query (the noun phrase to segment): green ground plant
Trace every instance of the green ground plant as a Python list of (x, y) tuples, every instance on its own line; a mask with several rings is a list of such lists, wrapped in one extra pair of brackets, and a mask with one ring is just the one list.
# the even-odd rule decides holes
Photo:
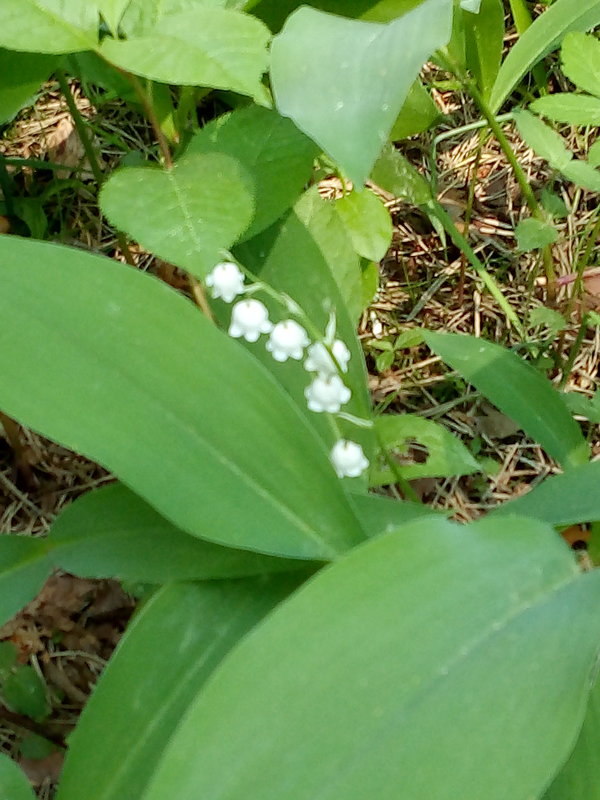
[[(433, 58), (472, 98), (512, 165), (539, 233), (548, 221), (503, 133), (497, 112), (514, 115), (526, 140), (557, 135), (524, 107), (544, 89), (543, 58), (561, 46), (574, 81), (594, 94), (578, 49), (598, 46), (587, 32), (600, 23), (600, 0), (557, 0), (532, 23), (525, 3), (510, 2), (521, 36), (503, 61), (504, 15), (501, 0), (330, 0), (308, 4), (267, 0), (3, 0), (0, 12), (0, 119), (8, 122), (51, 74), (63, 89), (98, 184), (102, 211), (119, 233), (124, 254), (131, 240), (188, 274), (190, 299), (151, 275), (93, 253), (28, 236), (0, 236), (0, 407), (4, 414), (103, 465), (120, 481), (83, 496), (58, 515), (47, 538), (0, 537), (0, 615), (3, 623), (31, 599), (54, 569), (148, 585), (147, 593), (71, 735), (57, 800), (218, 800), (455, 800), (600, 797), (598, 686), (595, 679), (600, 643), (600, 576), (582, 569), (556, 531), (562, 526), (600, 521), (600, 469), (562, 393), (535, 367), (507, 348), (480, 338), (422, 330), (430, 349), (540, 444), (564, 471), (475, 523), (461, 526), (417, 502), (409, 481), (416, 477), (466, 475), (482, 469), (471, 452), (439, 424), (411, 415), (373, 414), (355, 321), (373, 296), (374, 267), (389, 247), (392, 229), (388, 212), (366, 180), (420, 207), (463, 253), (511, 326), (527, 341), (527, 326), (505, 299), (501, 287), (438, 202), (432, 184), (401, 155), (392, 141), (436, 125), (438, 115), (418, 73)], [(146, 113), (159, 146), (105, 177), (89, 129), (74, 103), (69, 85), (71, 75), (124, 98)], [(4, 755), (0, 760), (0, 799), (25, 800), (33, 796), (25, 778)], [(19, 218), (10, 159), (0, 162), (4, 213)], [(344, 195), (333, 203), (320, 197), (313, 183), (322, 172), (338, 174)], [(195, 107), (211, 91), (229, 111), (200, 126)], [(428, 447), (425, 464), (405, 465), (395, 457), (413, 439)], [(530, 230), (552, 287), (551, 241)], [(394, 485), (403, 500), (368, 493), (370, 486)], [(531, 109), (552, 119), (550, 98), (542, 95)], [(586, 173), (598, 176), (591, 153)]]

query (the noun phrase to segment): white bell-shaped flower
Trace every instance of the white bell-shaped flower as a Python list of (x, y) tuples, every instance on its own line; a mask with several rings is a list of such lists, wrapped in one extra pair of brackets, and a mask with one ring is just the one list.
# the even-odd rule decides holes
[(205, 279), (206, 284), (211, 290), (211, 295), (213, 299), (220, 298), (228, 303), (233, 301), (233, 299), (244, 291), (244, 276), (237, 265), (232, 262), (221, 262), (215, 266)]
[(340, 439), (334, 446), (330, 454), (331, 461), (339, 477), (358, 477), (369, 466), (369, 462), (359, 444), (348, 440)]
[(261, 302), (255, 299), (246, 299), (235, 304), (232, 309), (232, 315), (229, 330), (229, 335), (236, 338), (242, 337), (249, 342), (256, 342), (261, 334), (272, 332), (273, 326), (268, 317), (268, 311), (265, 305)]
[(293, 320), (289, 319), (276, 324), (271, 332), (269, 340), (266, 345), (266, 349), (272, 353), (273, 357), (276, 361), (283, 362), (290, 358), (297, 360), (301, 359), (304, 352), (304, 348), (308, 346), (310, 342), (306, 330), (299, 324)]
[[(337, 374), (337, 368), (329, 352), (323, 343), (317, 342), (310, 346), (308, 350), (308, 356), (303, 365), (307, 371), (319, 373), (322, 376), (332, 376)], [(332, 352), (343, 373), (348, 371), (348, 363), (351, 356), (350, 352), (344, 342), (340, 340), (335, 340), (332, 345)]]
[(319, 376), (315, 377), (311, 384), (306, 388), (304, 393), (308, 403), (308, 407), (311, 411), (320, 412), (337, 413), (340, 409), (342, 405), (348, 402), (351, 396), (351, 392), (349, 388), (345, 386), (341, 379), (338, 375), (330, 376)]

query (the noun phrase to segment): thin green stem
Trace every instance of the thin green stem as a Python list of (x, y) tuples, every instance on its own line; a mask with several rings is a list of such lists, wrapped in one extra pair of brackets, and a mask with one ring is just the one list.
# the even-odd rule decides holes
[(404, 496), (404, 499), (421, 504), (421, 501), (407, 479), (401, 473), (400, 468), (393, 456), (391, 451), (386, 444), (375, 426), (375, 435), (381, 452), (388, 467), (394, 476), (395, 482), (399, 487)]
[(438, 219), (454, 243), (466, 257), (476, 273), (500, 307), (509, 321), (522, 338), (526, 338), (526, 332), (514, 310), (507, 301), (495, 280), (479, 259), (464, 236), (458, 229), (449, 215), (437, 201), (431, 201), (427, 207), (432, 215)]
[(588, 327), (588, 322), (587, 315), (584, 315), (577, 334), (575, 341), (570, 349), (569, 354), (562, 368), (562, 376), (559, 388), (564, 389), (567, 383), (577, 356), (579, 352)]

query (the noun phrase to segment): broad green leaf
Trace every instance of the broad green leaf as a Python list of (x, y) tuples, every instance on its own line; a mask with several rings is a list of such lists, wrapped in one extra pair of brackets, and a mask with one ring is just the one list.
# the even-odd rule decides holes
[(562, 170), (562, 174), (569, 180), (577, 185), (594, 192), (600, 192), (600, 171), (587, 162), (582, 160), (574, 159)]
[(46, 556), (43, 540), (29, 537), (1, 535), (0, 540), (0, 626), (7, 621), (35, 597), (51, 572), (52, 566)]
[(35, 800), (35, 795), (25, 774), (17, 764), (4, 753), (0, 753), (0, 800)]
[[(299, 8), (288, 19), (282, 31), (273, 41), (271, 52), (271, 79), (277, 106), (282, 114), (290, 117), (339, 164), (357, 187), (364, 183), (386, 141), (408, 93), (424, 62), (435, 50), (447, 43), (451, 31), (452, 3), (448, 0), (426, 0), (422, 4), (387, 25), (346, 19), (306, 7)], [(307, 52), (319, 53), (319, 58), (307, 58)]]
[(520, 110), (513, 113), (520, 134), (526, 143), (530, 147), (541, 157), (548, 161), (552, 167), (562, 172), (569, 165), (573, 158), (572, 152), (568, 150), (562, 137), (534, 115), (527, 111)]
[(590, 693), (587, 711), (580, 734), (574, 749), (569, 759), (558, 774), (549, 789), (543, 796), (543, 800), (600, 800), (600, 761), (598, 757), (598, 749), (600, 745), (600, 681), (597, 679)]
[(243, 234), (244, 239), (250, 238), (274, 223), (296, 200), (311, 177), (313, 163), (318, 151), (316, 145), (295, 127), (291, 120), (281, 117), (277, 112), (254, 105), (234, 111), (210, 123), (194, 136), (187, 149), (187, 153), (203, 153), (220, 152), (235, 158), (252, 178), (255, 190), (255, 213), (249, 228)]
[(520, 221), (515, 230), (518, 250), (522, 252), (526, 252), (534, 250), (556, 242), (558, 239), (558, 232), (551, 224), (534, 218), (528, 218)]
[(103, 186), (100, 197), (102, 211), (114, 226), (124, 231), (159, 256), (199, 277), (204, 277), (221, 258), (221, 252), (231, 246), (248, 225), (254, 212), (254, 189), (250, 178), (236, 159), (221, 153), (187, 154), (170, 169), (147, 166), (124, 168), (115, 172)]
[(594, 521), (600, 519), (600, 462), (596, 461), (576, 467), (561, 475), (548, 478), (523, 496), (502, 505), (493, 511), (494, 515), (514, 514), (536, 518), (557, 526), (562, 526)]
[(426, 505), (407, 501), (401, 501), (391, 497), (372, 493), (363, 495), (353, 493), (351, 497), (352, 503), (365, 531), (369, 537), (379, 536), (384, 533), (388, 533), (402, 525), (422, 517), (438, 516), (441, 512), (432, 509)]
[(399, 800), (454, 800), (465, 797), (492, 800), (528, 800), (539, 795), (573, 745), (582, 722), (600, 635), (600, 573), (581, 574), (569, 551), (550, 528), (534, 521), (511, 518), (509, 526), (496, 520), (460, 527), (439, 519), (422, 519), (368, 542), (317, 575), (258, 626), (227, 656), (193, 703), (174, 736), (143, 800), (218, 798), (225, 800), (340, 800)]
[(577, 87), (600, 98), (600, 44), (594, 36), (578, 32), (574, 32), (567, 35), (563, 42), (561, 52), (562, 67), (565, 74)]
[(479, 13), (465, 13), (463, 20), (465, 33), (466, 55), (467, 67), (473, 74), (484, 97), (489, 98), (499, 71), (501, 62), (505, 29), (504, 22), (504, 10), (502, 0), (483, 0)]
[(313, 6), (323, 11), (346, 17), (362, 19), (374, 22), (386, 23), (404, 14), (420, 4), (423, 0), (319, 0), (307, 3), (302, 0), (248, 0), (245, 5), (245, 9), (264, 20), (273, 32), (279, 31), (290, 14), (301, 5)]
[(118, 800), (135, 800), (141, 797), (165, 748), (192, 700), (211, 673), (231, 647), (273, 607), (295, 588), (296, 581), (285, 576), (275, 578), (229, 582), (212, 582), (200, 584), (172, 584), (157, 592), (145, 605), (133, 621), (98, 683), (69, 741), (69, 748), (56, 800)]
[[(106, 99), (117, 99), (141, 110), (140, 99), (130, 81), (114, 66), (100, 57), (96, 52), (89, 51), (68, 56), (68, 64), (69, 72), (80, 80), (84, 87), (89, 83), (99, 86), (106, 90)], [(144, 155), (137, 150), (140, 164), (144, 161)]]
[(39, 721), (48, 716), (50, 709), (46, 694), (46, 686), (34, 668), (28, 665), (17, 667), (2, 684), (2, 696), (5, 703), (15, 712)]
[(51, 56), (28, 53), (26, 54), (0, 49), (0, 124), (11, 121), (14, 117), (34, 96), (44, 81), (48, 79), (56, 64), (56, 59)]
[[(426, 477), (445, 477), (469, 474), (480, 470), (480, 466), (462, 442), (438, 423), (415, 415), (407, 414), (384, 414), (375, 420), (377, 438), (381, 448), (385, 447), (392, 459), (396, 460), (398, 473), (407, 480)], [(380, 448), (371, 468), (369, 482), (371, 486), (389, 485), (397, 482), (396, 476), (389, 466)], [(424, 461), (411, 456), (410, 449), (416, 446)]]
[(394, 142), (422, 132), (432, 127), (443, 115), (425, 87), (418, 78), (413, 84), (409, 92), (389, 135), (390, 140)]
[[(127, 7), (121, 21), (121, 28), (127, 37), (143, 35), (153, 30), (163, 18), (183, 12), (190, 11), (203, 7), (208, 8), (233, 8), (237, 4), (224, 0), (127, 0)], [(238, 1), (237, 6), (241, 7), (245, 4)], [(111, 0), (116, 3), (121, 0)]]
[(566, 468), (584, 464), (588, 457), (588, 447), (578, 425), (571, 416), (561, 396), (547, 379), (533, 367), (505, 348), (475, 337), (452, 334), (443, 334), (425, 331), (425, 340), (432, 350), (467, 380), (504, 413), (520, 425), (523, 430)]
[(233, 10), (197, 6), (192, 9), (161, 18), (153, 29), (142, 35), (124, 40), (105, 38), (100, 49), (101, 55), (121, 68), (142, 76), (165, 83), (205, 86), (234, 91), (249, 95), (265, 103), (265, 92), (261, 79), (268, 62), (266, 46), (270, 35), (268, 29), (257, 19)]
[[(354, 324), (347, 311), (339, 289), (313, 231), (304, 225), (296, 212), (291, 212), (282, 222), (236, 249), (236, 254), (244, 264), (277, 290), (288, 294), (308, 315), (312, 323), (324, 336), (329, 320), (329, 313), (334, 310), (336, 319), (336, 336), (344, 342), (352, 354), (344, 381), (352, 392), (352, 397), (342, 410), (362, 419), (369, 420), (371, 416), (371, 405), (367, 387), (365, 362)], [(276, 363), (260, 344), (247, 346), (286, 389), (297, 404), (307, 421), (321, 437), (329, 451), (338, 437), (326, 415), (314, 413), (307, 408), (304, 392), (314, 377), (298, 362)], [(338, 418), (337, 425), (343, 437), (360, 443), (369, 459), (373, 449), (373, 431)], [(284, 312), (266, 297), (261, 298), (271, 308), (271, 319), (282, 319)], [(352, 482), (366, 484), (365, 479), (357, 478)], [(301, 253), (301, 269), (298, 261)]]
[(525, 75), (545, 56), (557, 48), (566, 34), (571, 31), (588, 31), (600, 23), (600, 0), (557, 0), (548, 9), (543, 12), (521, 36), (509, 52), (501, 67), (491, 95), (490, 104), (492, 111), (496, 113), (508, 98), (510, 94)]
[[(578, 392), (571, 392), (563, 393), (563, 397), (567, 406), (572, 413), (581, 416), (595, 424), (600, 424), (600, 391), (597, 390), (591, 398)], [(566, 327), (566, 323), (562, 327)]]
[(531, 104), (530, 108), (537, 113), (555, 121), (576, 125), (600, 125), (600, 98), (583, 95), (578, 95), (570, 93), (559, 93), (539, 98)]
[(93, 49), (97, 46), (99, 21), (97, 4), (91, 0), (84, 2), (80, 0), (2, 0), (0, 32), (0, 46), (12, 50), (40, 53), (59, 54)]
[(99, 11), (115, 38), (119, 30), (119, 24), (124, 13), (132, 4), (131, 0), (96, 0)]
[[(355, 249), (350, 233), (342, 215), (338, 214), (336, 202), (321, 197), (317, 186), (312, 186), (298, 201), (295, 206), (295, 213), (306, 227), (320, 251), (337, 285), (351, 319), (357, 320), (364, 309), (362, 293), (362, 275), (359, 257)], [(304, 267), (303, 274), (308, 270)]]
[(153, 277), (110, 260), (65, 247), (4, 236), (0, 240), (1, 262), (0, 408), (24, 424), (100, 462), (173, 523), (189, 533), (225, 545), (296, 558), (330, 558), (363, 537), (322, 443), (275, 379), (235, 341), (220, 331), (183, 296)]
[(379, 261), (383, 259), (392, 241), (393, 226), (390, 214), (379, 197), (369, 189), (358, 191), (354, 190), (335, 202), (335, 210), (342, 219), (353, 245), (355, 251), (361, 256), (372, 261)]
[(588, 154), (588, 160), (591, 165), (595, 167), (600, 167), (600, 140), (597, 140), (590, 148)]
[(176, 528), (139, 497), (122, 485), (116, 484), (84, 495), (64, 510), (53, 523), (45, 542), (51, 562), (58, 568), (79, 576), (91, 578), (114, 578), (128, 581), (161, 584), (176, 580), (200, 580), (242, 577), (294, 570), (304, 563), (271, 557), (248, 551), (223, 547), (191, 536)]
[(392, 145), (388, 143), (375, 164), (370, 177), (374, 184), (413, 205), (425, 205), (433, 199), (430, 185), (409, 161)]

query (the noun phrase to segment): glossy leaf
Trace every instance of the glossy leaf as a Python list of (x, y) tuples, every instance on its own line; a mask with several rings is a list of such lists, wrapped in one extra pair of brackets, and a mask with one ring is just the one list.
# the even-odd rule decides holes
[(564, 474), (548, 478), (524, 495), (500, 506), (491, 513), (497, 515), (516, 514), (522, 516), (527, 516), (542, 520), (556, 526), (563, 526), (600, 520), (600, 462), (596, 461), (573, 468)]
[[(411, 414), (385, 414), (375, 419), (376, 431), (381, 447), (385, 447), (392, 458), (397, 461), (397, 472), (405, 479), (409, 480), (426, 477), (446, 477), (469, 474), (480, 470), (480, 466), (462, 442), (441, 425), (433, 421)], [(396, 483), (397, 479), (380, 450), (371, 467), (369, 482), (372, 487)], [(416, 446), (419, 449), (423, 459), (422, 463), (412, 457), (410, 450)], [(410, 463), (403, 463), (402, 455), (406, 457)]]
[[(306, 7), (299, 8), (288, 19), (282, 31), (273, 41), (271, 52), (271, 79), (277, 106), (282, 115), (290, 117), (339, 164), (357, 187), (364, 183), (389, 135), (395, 120), (422, 65), (432, 52), (446, 43), (450, 37), (452, 4), (449, 0), (428, 0), (387, 25), (346, 19)], [(307, 52), (319, 52), (319, 58), (307, 59)]]
[(597, 678), (590, 693), (585, 720), (575, 747), (568, 760), (556, 777), (549, 789), (543, 796), (543, 800), (600, 800), (600, 762), (598, 758), (598, 749), (600, 742), (600, 683)]
[(104, 57), (121, 68), (156, 81), (175, 84), (206, 86), (236, 91), (265, 101), (265, 91), (260, 80), (268, 64), (266, 47), (270, 36), (268, 29), (257, 19), (232, 10), (197, 5), (190, 9), (160, 18), (154, 28), (142, 35), (123, 40), (108, 38), (103, 40), (100, 51)]
[(0, 27), (0, 46), (12, 50), (42, 53), (59, 54), (93, 49), (98, 43), (98, 8), (95, 2), (81, 2), (81, 0), (2, 0), (2, 23)]
[(409, 92), (389, 135), (390, 140), (394, 142), (420, 133), (429, 129), (442, 117), (442, 113), (419, 78), (412, 86)]
[(149, 166), (124, 168), (115, 172), (104, 185), (100, 197), (101, 209), (115, 227), (126, 232), (163, 259), (167, 260), (199, 277), (204, 277), (221, 258), (222, 251), (230, 247), (248, 225), (254, 213), (254, 188), (250, 178), (235, 158), (219, 153), (186, 155), (169, 170)]
[(243, 239), (248, 239), (260, 232), (276, 221), (284, 212), (292, 206), (309, 180), (312, 172), (313, 162), (318, 150), (315, 144), (295, 127), (292, 121), (281, 116), (276, 112), (255, 105), (240, 109), (221, 117), (205, 126), (190, 142), (186, 153), (224, 153), (236, 159), (251, 177), (254, 185), (255, 213), (249, 228), (243, 232)]
[[(344, 341), (351, 355), (344, 381), (353, 393), (350, 401), (343, 407), (343, 411), (366, 420), (371, 418), (371, 403), (367, 388), (365, 364), (353, 321), (349, 316), (319, 241), (310, 226), (305, 226), (297, 214), (292, 211), (280, 225), (274, 227), (260, 236), (236, 249), (241, 261), (277, 290), (287, 294), (302, 308), (310, 311), (311, 321), (320, 333), (325, 334), (330, 312), (334, 310), (336, 318), (336, 337)], [(325, 414), (312, 412), (307, 407), (304, 391), (314, 377), (298, 362), (282, 364), (275, 362), (261, 346), (249, 345), (250, 349), (274, 375), (295, 401), (308, 422), (319, 434), (329, 450), (338, 437)], [(373, 447), (373, 431), (339, 419), (337, 423), (341, 435), (360, 443), (369, 457)], [(271, 317), (276, 320), (281, 319), (285, 312), (265, 297), (264, 301), (272, 308)], [(299, 269), (297, 259), (301, 252), (303, 269)]]
[(73, 249), (2, 236), (0, 367), (4, 376), (0, 389), (0, 407), (20, 422), (100, 462), (178, 527), (202, 538), (231, 546), (291, 557), (327, 559), (362, 539), (362, 534), (321, 442), (275, 379), (236, 342), (217, 329), (189, 301), (153, 277), (118, 263)]
[(230, 582), (212, 582), (200, 584), (174, 584), (163, 588), (149, 600), (135, 618), (103, 674), (72, 735), (60, 785), (57, 800), (110, 800), (140, 798), (164, 750), (193, 698), (223, 657), (240, 638), (295, 587), (295, 581), (283, 576), (277, 578)]
[(40, 89), (42, 83), (48, 79), (56, 64), (56, 59), (51, 56), (30, 53), (26, 54), (0, 49), (0, 124), (11, 121), (14, 117), (34, 96)]
[(369, 189), (358, 191), (354, 190), (335, 202), (335, 210), (342, 220), (345, 226), (355, 251), (361, 256), (372, 261), (379, 261), (384, 258), (391, 244), (393, 228), (390, 213), (383, 204), (380, 198)]
[(385, 148), (375, 164), (370, 177), (374, 184), (409, 203), (416, 205), (425, 205), (433, 199), (430, 185), (425, 179), (407, 159), (389, 143)]
[(25, 774), (17, 764), (4, 753), (0, 753), (0, 800), (35, 800), (35, 795)]
[(242, 577), (294, 570), (302, 566), (303, 562), (271, 557), (248, 551), (223, 547), (191, 536), (178, 529), (135, 494), (122, 485), (115, 484), (84, 495), (66, 508), (53, 523), (45, 543), (51, 561), (56, 567), (81, 577), (94, 578), (114, 578), (128, 581), (161, 584), (176, 580), (200, 580)]
[(408, 501), (401, 501), (391, 497), (372, 493), (363, 495), (352, 493), (351, 501), (367, 535), (372, 537), (387, 533), (405, 524), (420, 518), (441, 515), (440, 510), (434, 510), (427, 505)]
[(563, 71), (568, 78), (579, 88), (600, 98), (600, 42), (592, 35), (587, 35), (580, 32), (574, 32), (567, 35), (564, 40), (561, 51), (561, 56)]
[(588, 31), (600, 23), (600, 0), (557, 0), (548, 9), (543, 12), (521, 36), (509, 52), (501, 67), (491, 95), (490, 105), (494, 113), (497, 112), (523, 77), (546, 55), (557, 48), (566, 34), (571, 31)]
[(2, 535), (0, 539), (0, 625), (5, 623), (35, 597), (51, 572), (52, 566), (47, 558), (43, 541), (29, 537)]
[(212, 798), (278, 800), (339, 800), (397, 800), (400, 791), (414, 800), (454, 800), (459, 797), (523, 800), (538, 796), (568, 753), (581, 725), (600, 638), (600, 573), (581, 574), (567, 548), (548, 526), (512, 517), (511, 526), (488, 520), (463, 528), (438, 519), (420, 520), (368, 542), (317, 575), (245, 638), (220, 665), (177, 730), (143, 800)]
[(296, 203), (294, 211), (305, 226), (319, 249), (337, 285), (351, 319), (357, 320), (364, 309), (362, 294), (362, 277), (360, 259), (355, 249), (350, 232), (342, 216), (338, 212), (336, 203), (321, 196), (317, 186), (312, 186)]
[(585, 463), (588, 457), (588, 447), (578, 425), (571, 416), (561, 396), (547, 379), (539, 372), (507, 349), (475, 337), (452, 334), (443, 334), (426, 331), (425, 340), (432, 350), (467, 380), (504, 413), (520, 425), (523, 430), (566, 468)]
[(529, 107), (537, 113), (555, 121), (575, 125), (600, 125), (600, 98), (566, 93), (559, 93), (539, 98)]
[(473, 74), (480, 90), (485, 98), (489, 98), (500, 68), (503, 47), (504, 33), (504, 10), (502, 0), (483, 0), (479, 13), (465, 13), (463, 19), (465, 38), (467, 67)]

